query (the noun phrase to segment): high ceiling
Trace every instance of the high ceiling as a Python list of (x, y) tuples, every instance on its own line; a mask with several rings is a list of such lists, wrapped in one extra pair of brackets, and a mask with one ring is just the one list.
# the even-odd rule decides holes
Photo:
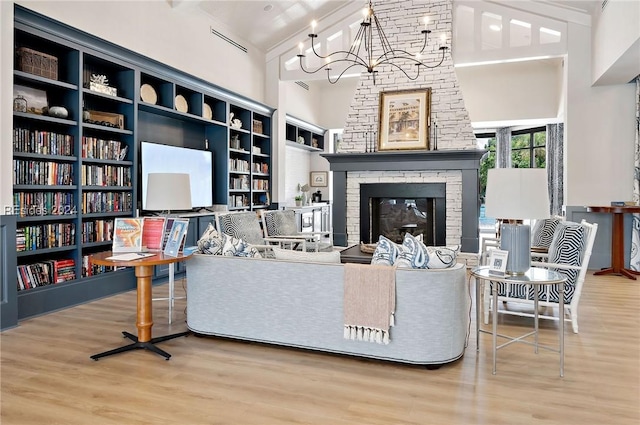
[[(234, 34), (251, 43), (265, 52), (308, 27), (313, 19), (318, 20), (352, 3), (360, 3), (363, 7), (368, 3), (364, 0), (272, 0), (268, 1), (256, 0), (197, 0), (198, 11), (204, 12)], [(601, 2), (597, 0), (518, 0), (548, 5), (583, 13), (592, 14), (595, 9)], [(498, 0), (497, 2), (508, 3), (508, 0)]]
[(273, 0), (269, 1), (235, 0), (231, 1), (217, 0), (201, 0), (198, 7), (216, 21), (224, 25), (236, 34), (262, 50), (267, 51), (310, 25), (313, 18), (318, 20), (352, 2), (361, 0)]

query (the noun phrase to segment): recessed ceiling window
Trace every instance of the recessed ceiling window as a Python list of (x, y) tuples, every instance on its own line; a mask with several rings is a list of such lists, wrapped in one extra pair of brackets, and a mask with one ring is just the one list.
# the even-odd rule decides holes
[(510, 47), (518, 47), (527, 46), (531, 45), (531, 24), (520, 20), (512, 19), (510, 21)]
[(539, 39), (540, 44), (546, 44), (557, 43), (561, 41), (561, 32), (543, 27), (540, 27), (540, 41)]
[(456, 43), (456, 50), (469, 51), (474, 51), (474, 39), (475, 23), (474, 19), (475, 11), (473, 8), (463, 5), (459, 5), (456, 9), (455, 26), (454, 26), (456, 33), (455, 37)]
[[(482, 50), (498, 49), (502, 47), (502, 33), (500, 30), (502, 26), (502, 16), (487, 12), (482, 12)], [(497, 31), (491, 28), (497, 28)]]

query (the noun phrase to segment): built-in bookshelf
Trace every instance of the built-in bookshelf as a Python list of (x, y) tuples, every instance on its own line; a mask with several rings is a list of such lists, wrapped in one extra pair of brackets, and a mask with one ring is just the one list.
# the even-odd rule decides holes
[(326, 129), (320, 127), (289, 115), (286, 115), (286, 144), (289, 146), (314, 152), (320, 152), (324, 151), (325, 145), (325, 137)]
[[(231, 209), (261, 209), (270, 205), (271, 181), (271, 121), (273, 109), (147, 58), (15, 5), (14, 31), (16, 54), (13, 88), (27, 94), (14, 105), (13, 120), (13, 207), (16, 218), (16, 293), (17, 315), (20, 320), (136, 287), (132, 269), (117, 270), (91, 265), (89, 255), (111, 249), (114, 218), (136, 215), (140, 208), (139, 144), (145, 140), (214, 152), (213, 177), (213, 204), (225, 204)], [(48, 72), (24, 67), (18, 52), (29, 52), (55, 61), (46, 63)], [(106, 272), (118, 272), (118, 279), (111, 279)]]

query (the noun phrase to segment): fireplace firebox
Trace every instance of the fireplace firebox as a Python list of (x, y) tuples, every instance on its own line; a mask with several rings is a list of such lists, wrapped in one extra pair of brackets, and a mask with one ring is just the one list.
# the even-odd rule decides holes
[(397, 243), (402, 243), (405, 234), (409, 233), (415, 236), (421, 236), (426, 245), (444, 245), (446, 240), (446, 183), (378, 183), (360, 185), (360, 234), (362, 242), (369, 243), (377, 242), (380, 234)]

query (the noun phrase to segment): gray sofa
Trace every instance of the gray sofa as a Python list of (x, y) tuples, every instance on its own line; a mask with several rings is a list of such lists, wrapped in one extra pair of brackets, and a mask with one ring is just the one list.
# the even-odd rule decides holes
[(391, 341), (388, 345), (343, 339), (343, 264), (329, 264), (195, 254), (187, 263), (187, 326), (194, 333), (239, 339), (412, 364), (438, 365), (456, 360), (463, 355), (468, 331), (470, 300), (464, 265), (458, 264), (451, 269), (431, 270), (397, 269), (396, 274), (396, 302), (395, 325), (390, 331)]

